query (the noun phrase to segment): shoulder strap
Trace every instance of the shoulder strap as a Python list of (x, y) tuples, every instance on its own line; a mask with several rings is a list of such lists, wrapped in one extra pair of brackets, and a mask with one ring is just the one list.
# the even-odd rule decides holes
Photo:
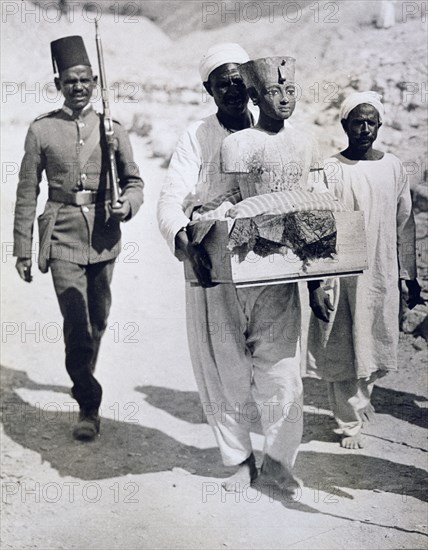
[(82, 169), (85, 166), (95, 149), (100, 143), (100, 131), (99, 124), (95, 124), (93, 129), (88, 139), (86, 140), (84, 145), (81, 150), (80, 155), (80, 165)]
[(55, 109), (57, 110), (50, 111), (50, 112), (39, 115), (38, 117), (34, 119), (34, 123), (36, 121), (38, 121), (47, 117), (53, 116), (55, 114), (60, 112), (62, 110), (60, 109)]

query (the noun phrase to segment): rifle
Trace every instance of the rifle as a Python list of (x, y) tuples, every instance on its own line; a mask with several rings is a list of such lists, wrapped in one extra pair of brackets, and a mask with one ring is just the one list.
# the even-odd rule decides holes
[(98, 30), (98, 21), (95, 19), (96, 44), (99, 68), (103, 110), (103, 118), (105, 135), (108, 149), (109, 165), (109, 174), (111, 189), (111, 204), (112, 208), (117, 208), (122, 205), (118, 202), (121, 192), (119, 184), (119, 180), (115, 155), (114, 131), (113, 122), (110, 111), (108, 92), (104, 63), (101, 39)]

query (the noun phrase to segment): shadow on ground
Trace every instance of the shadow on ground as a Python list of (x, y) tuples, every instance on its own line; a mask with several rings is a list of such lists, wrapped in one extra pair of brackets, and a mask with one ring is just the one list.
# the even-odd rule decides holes
[[(144, 394), (146, 402), (154, 407), (158, 408), (179, 419), (194, 424), (199, 424), (207, 421), (201, 401), (198, 393), (190, 391), (179, 391), (168, 388), (156, 386), (139, 386), (134, 389)], [(324, 387), (322, 381), (308, 379), (304, 382), (305, 388), (305, 404), (310, 405), (313, 412), (305, 413), (305, 428), (302, 441), (304, 443), (314, 440), (329, 442), (340, 440), (333, 432), (335, 425), (333, 419), (327, 415), (319, 413), (319, 409), (329, 408), (324, 395)], [(254, 433), (262, 434), (261, 424), (258, 420), (251, 425)]]
[(44, 461), (48, 461), (62, 476), (71, 476), (83, 479), (100, 479), (131, 474), (138, 474), (170, 470), (175, 467), (180, 467), (194, 474), (217, 477), (225, 477), (231, 474), (231, 470), (222, 466), (220, 456), (216, 448), (202, 450), (182, 443), (158, 430), (142, 426), (138, 423), (124, 422), (103, 418), (101, 422), (101, 436), (91, 443), (85, 443), (74, 441), (71, 435), (73, 423), (77, 420), (77, 414), (55, 410), (42, 410), (23, 401), (15, 391), (21, 388), (66, 393), (70, 390), (61, 386), (43, 385), (32, 382), (25, 372), (1, 367), (2, 414), (5, 433), (20, 445), (39, 453)]
[[(158, 430), (142, 426), (136, 423), (128, 423), (102, 418), (102, 436), (92, 443), (75, 442), (70, 435), (74, 417), (68, 413), (42, 411), (23, 401), (15, 391), (21, 388), (49, 391), (68, 392), (65, 387), (37, 384), (32, 382), (24, 372), (1, 367), (3, 421), (6, 434), (19, 444), (40, 454), (43, 461), (47, 461), (63, 476), (71, 476), (82, 479), (100, 479), (118, 476), (166, 471), (179, 467), (199, 476), (216, 477), (225, 477), (232, 472), (223, 466), (217, 448), (200, 449), (182, 443)], [(385, 491), (426, 500), (425, 484), (427, 475), (419, 468), (361, 454), (336, 454), (301, 451), (298, 456), (296, 472), (303, 480), (306, 487), (324, 491), (333, 495), (351, 498), (346, 492), (346, 488)], [(158, 395), (154, 387), (150, 385), (151, 402), (172, 414), (176, 411), (179, 418), (195, 419), (191, 411), (198, 400), (196, 392), (183, 392), (159, 388)], [(308, 422), (311, 430), (311, 418)]]
[(375, 386), (372, 397), (372, 403), (375, 409), (376, 413), (387, 414), (401, 420), (426, 429), (428, 428), (428, 409), (418, 405), (416, 401), (423, 402), (427, 402), (428, 400), (423, 396), (378, 386)]
[(139, 386), (134, 389), (145, 395), (145, 401), (154, 407), (161, 409), (171, 415), (183, 421), (194, 424), (207, 423), (200, 398), (198, 393), (193, 391), (177, 391), (170, 388), (155, 386)]

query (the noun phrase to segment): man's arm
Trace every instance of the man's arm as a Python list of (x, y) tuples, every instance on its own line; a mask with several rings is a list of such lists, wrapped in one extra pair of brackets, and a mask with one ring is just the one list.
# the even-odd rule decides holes
[(159, 227), (162, 234), (171, 250), (181, 261), (187, 254), (188, 237), (183, 230), (188, 224), (190, 220), (184, 211), (186, 201), (195, 193), (200, 171), (202, 167), (202, 160), (199, 145), (193, 133), (189, 129), (181, 138), (171, 159), (166, 180), (161, 191), (157, 212)]
[(17, 190), (16, 199), (14, 221), (14, 242), (13, 255), (17, 257), (16, 267), (20, 277), (27, 282), (31, 282), (32, 252), (33, 229), (37, 203), (37, 198), (40, 191), (40, 183), (45, 164), (44, 157), (37, 132), (32, 124), (28, 131), (25, 142), (25, 153), (21, 165)]
[(113, 208), (111, 212), (111, 216), (121, 221), (127, 221), (135, 216), (143, 202), (144, 197), (143, 194), (144, 182), (140, 176), (138, 167), (134, 160), (133, 153), (128, 134), (124, 128), (119, 124), (115, 122), (115, 135), (118, 141), (118, 147), (116, 153), (116, 159), (118, 172), (122, 193), (119, 202), (123, 205), (119, 208)]
[(190, 220), (184, 211), (187, 204), (192, 203), (191, 199), (195, 196), (200, 172), (202, 168), (202, 157), (197, 138), (190, 128), (181, 138), (171, 159), (165, 184), (162, 189), (158, 205), (158, 221), (160, 230), (174, 255), (181, 261), (187, 258), (191, 263), (201, 286), (207, 288), (213, 286), (211, 279), (211, 262), (202, 245), (192, 243), (186, 229)]
[(417, 275), (416, 260), (416, 227), (412, 207), (412, 203), (409, 184), (407, 179), (404, 175), (404, 170), (401, 166), (403, 176), (400, 182), (398, 191), (396, 220), (397, 228), (397, 243), (400, 273), (400, 278), (404, 280), (415, 279)]
[(401, 175), (398, 192), (397, 205), (397, 248), (399, 263), (399, 274), (400, 280), (404, 280), (408, 291), (408, 297), (407, 304), (409, 309), (413, 309), (416, 305), (424, 302), (421, 297), (421, 288), (417, 280), (416, 253), (416, 230), (409, 184), (401, 165)]

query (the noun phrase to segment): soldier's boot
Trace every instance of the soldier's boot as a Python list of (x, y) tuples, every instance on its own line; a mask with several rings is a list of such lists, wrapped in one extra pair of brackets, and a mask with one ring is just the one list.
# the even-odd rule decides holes
[(100, 418), (99, 414), (98, 409), (94, 409), (90, 410), (81, 409), (79, 415), (79, 419), (73, 430), (73, 436), (76, 440), (85, 441), (90, 441), (94, 439), (99, 433), (100, 429)]

